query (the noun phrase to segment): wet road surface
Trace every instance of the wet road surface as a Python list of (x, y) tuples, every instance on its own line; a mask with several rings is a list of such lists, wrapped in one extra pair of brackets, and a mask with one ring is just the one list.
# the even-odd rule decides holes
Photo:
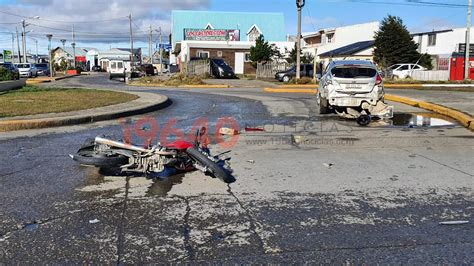
[[(381, 124), (363, 128), (334, 116), (318, 116), (312, 96), (266, 94), (254, 89), (214, 90), (195, 90), (131, 88), (100, 76), (63, 80), (63, 86), (101, 87), (122, 90), (140, 90), (153, 91), (167, 95), (174, 102), (169, 108), (131, 119), (125, 127), (117, 121), (0, 136), (1, 157), (0, 164), (1, 203), (0, 210), (0, 263), (152, 263), (183, 262), (278, 263), (473, 263), (472, 189), (474, 172), (473, 133), (455, 124), (441, 124), (432, 128), (430, 116), (419, 109), (396, 105), (402, 125)], [(266, 132), (242, 132), (230, 155), (238, 182), (228, 185), (195, 172), (160, 181), (154, 181), (78, 165), (67, 156), (75, 152), (84, 140), (103, 134), (120, 140), (126, 127), (134, 128), (134, 143), (142, 143), (151, 131), (146, 124), (136, 125), (144, 117), (154, 119), (162, 130), (170, 120), (176, 119), (175, 127), (187, 133), (199, 117), (208, 119), (212, 131), (220, 117), (233, 117), (241, 127), (254, 126), (264, 128)], [(451, 220), (469, 220), (469, 224), (444, 226), (438, 222)], [(212, 152), (226, 150), (222, 145), (213, 145)]]

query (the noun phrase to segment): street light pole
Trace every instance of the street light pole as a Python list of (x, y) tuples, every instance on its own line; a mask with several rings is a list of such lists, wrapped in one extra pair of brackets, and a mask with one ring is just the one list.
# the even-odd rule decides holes
[(18, 60), (20, 64), (22, 62), (21, 57), (20, 46), (19, 39), (19, 35), (17, 27), (16, 30), (16, 36), (17, 40), (18, 56)]
[(298, 31), (297, 36), (296, 51), (297, 55), (296, 66), (296, 78), (297, 80), (300, 79), (300, 68), (301, 60), (300, 56), (301, 50), (301, 13), (302, 9), (305, 4), (305, 0), (296, 0), (296, 2), (298, 13)]
[(466, 40), (465, 62), (464, 71), (465, 69), (464, 78), (465, 80), (469, 80), (470, 78), (470, 33), (472, 14), (472, 0), (469, 0), (468, 3), (467, 21)]
[(53, 77), (52, 58), (51, 44), (51, 40), (53, 36), (52, 34), (47, 34), (46, 36), (48, 39), (48, 47), (49, 59), (49, 63), (50, 77)]

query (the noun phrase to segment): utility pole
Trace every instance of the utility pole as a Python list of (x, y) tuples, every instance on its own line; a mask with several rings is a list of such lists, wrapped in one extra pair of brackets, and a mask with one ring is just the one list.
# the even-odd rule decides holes
[(313, 67), (313, 79), (315, 83), (317, 79), (317, 60), (316, 62), (317, 55), (316, 57), (317, 53), (317, 48), (315, 48), (314, 51)]
[(74, 24), (72, 27), (72, 40), (73, 42), (71, 43), (73, 50), (73, 60), (74, 64), (73, 67), (76, 68), (76, 52), (75, 48), (76, 46), (75, 39)]
[(300, 56), (301, 50), (301, 13), (302, 9), (305, 4), (305, 0), (296, 0), (297, 9), (298, 13), (298, 31), (297, 36), (296, 51), (297, 55), (296, 70), (296, 78), (297, 80), (300, 79), (300, 68), (301, 60)]
[(27, 63), (26, 46), (26, 21), (24, 20), (22, 20), (22, 29), (23, 27), (22, 36), (23, 52), (23, 60), (26, 64)]
[(16, 30), (17, 43), (18, 53), (18, 60), (20, 64), (22, 62), (21, 57), (20, 47), (19, 40), (19, 35), (17, 27)]
[(159, 33), (160, 43), (159, 47), (160, 55), (160, 75), (164, 74), (163, 73), (163, 57), (162, 52), (164, 47), (162, 43), (162, 30), (160, 25), (159, 29)]
[(15, 53), (14, 48), (14, 33), (10, 33), (12, 34), (12, 44), (11, 59), (12, 63), (14, 63), (14, 57)]
[(134, 59), (133, 44), (133, 40), (132, 23), (132, 16), (130, 13), (128, 17), (129, 19), (130, 36), (131, 58), (130, 56), (130, 59), (131, 62), (130, 67), (130, 72), (132, 71), (134, 63)]
[(48, 47), (49, 63), (50, 77), (53, 77), (53, 66), (52, 57), (51, 44), (51, 40), (53, 36), (52, 34), (47, 34), (46, 36), (48, 39)]
[(466, 80), (470, 80), (470, 33), (472, 14), (472, 0), (469, 0), (468, 3), (467, 21), (466, 40), (465, 62), (464, 71), (465, 69), (464, 78)]
[(153, 60), (152, 47), (152, 27), (150, 24), (149, 29), (149, 54), (150, 62), (148, 63), (153, 64)]

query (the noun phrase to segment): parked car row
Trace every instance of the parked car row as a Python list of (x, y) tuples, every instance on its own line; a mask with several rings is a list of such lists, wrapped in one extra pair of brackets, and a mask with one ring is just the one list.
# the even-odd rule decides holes
[(17, 79), (21, 77), (25, 77), (28, 78), (40, 76), (40, 75), (49, 76), (50, 72), (49, 68), (49, 64), (45, 63), (40, 63), (36, 64), (30, 63), (20, 63), (14, 64), (10, 62), (5, 62), (7, 63), (0, 63), (0, 67), (2, 67), (6, 68), (12, 72)]

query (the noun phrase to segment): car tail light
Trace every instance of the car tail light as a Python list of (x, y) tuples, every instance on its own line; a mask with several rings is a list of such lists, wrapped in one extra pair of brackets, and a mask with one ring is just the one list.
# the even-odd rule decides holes
[(377, 75), (375, 85), (381, 85), (383, 81), (382, 77), (378, 74)]

